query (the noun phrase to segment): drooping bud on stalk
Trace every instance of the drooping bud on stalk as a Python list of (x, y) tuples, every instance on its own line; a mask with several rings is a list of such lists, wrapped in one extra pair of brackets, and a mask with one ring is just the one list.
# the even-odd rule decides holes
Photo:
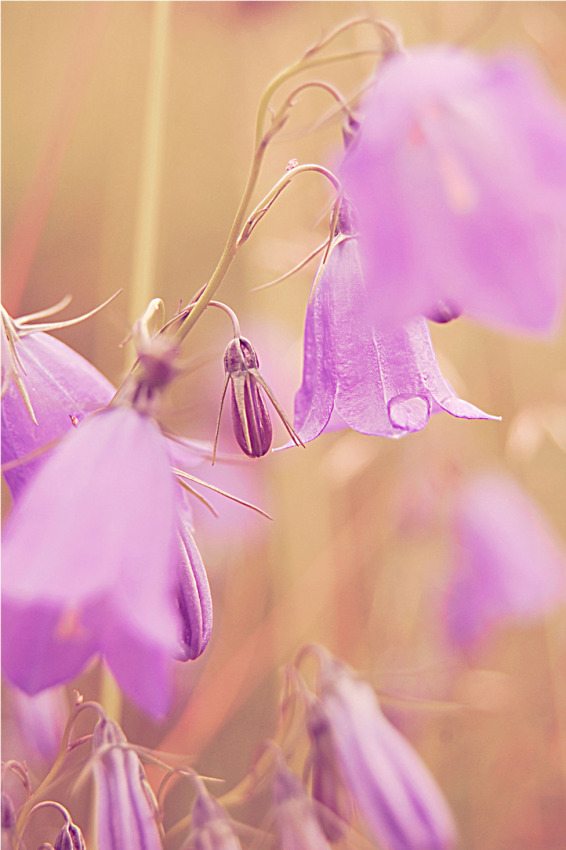
[(183, 850), (241, 850), (241, 844), (234, 831), (226, 813), (215, 799), (209, 795), (203, 784), (199, 779), (198, 784), (198, 793), (192, 811), (193, 832)]
[(0, 821), (2, 830), (11, 830), (14, 828), (16, 820), (15, 816), (14, 807), (10, 796), (5, 793), (1, 793), (1, 817)]
[(300, 781), (286, 766), (281, 759), (277, 767), (273, 783), (273, 794), (275, 806), (275, 813), (278, 825), (281, 850), (331, 850), (316, 816), (313, 805)]
[(72, 822), (68, 822), (63, 827), (57, 836), (54, 846), (54, 850), (86, 850), (86, 844), (82, 832), (78, 826)]
[(232, 417), (234, 433), (242, 451), (250, 457), (259, 458), (266, 454), (271, 446), (272, 438), (272, 425), (267, 408), (260, 392), (261, 385), (256, 376), (259, 364), (255, 350), (247, 339), (240, 337), (232, 340), (225, 351), (224, 362), (226, 374), (232, 384)]
[(272, 423), (261, 390), (265, 392), (275, 409), (292, 439), (298, 445), (303, 445), (283, 410), (277, 401), (271, 389), (259, 372), (259, 364), (257, 354), (248, 339), (236, 335), (226, 349), (224, 356), (224, 365), (226, 375), (214, 443), (213, 455), (215, 455), (221, 416), (225, 395), (230, 381), (232, 386), (232, 412), (233, 428), (236, 439), (243, 452), (250, 457), (257, 458), (264, 456), (270, 450), (272, 439)]
[(316, 810), (317, 817), (324, 833), (330, 842), (336, 842), (345, 836), (353, 814), (353, 801), (344, 779), (340, 766), (335, 755), (331, 733), (327, 720), (321, 713), (314, 709), (308, 719), (308, 730), (312, 746), (311, 754), (312, 796), (320, 805)]
[(141, 761), (133, 748), (129, 746), (126, 737), (118, 725), (106, 717), (97, 722), (93, 735), (94, 771), (97, 795), (98, 846), (107, 850), (162, 850), (162, 843), (157, 822), (157, 803), (145, 775)]

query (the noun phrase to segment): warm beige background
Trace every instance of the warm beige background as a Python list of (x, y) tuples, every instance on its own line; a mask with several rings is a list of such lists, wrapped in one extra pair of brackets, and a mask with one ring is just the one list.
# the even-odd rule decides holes
[[(305, 640), (319, 640), (358, 668), (383, 692), (443, 700), (450, 705), (426, 710), (399, 707), (395, 715), (440, 780), (457, 814), (465, 850), (558, 850), (566, 845), (564, 622), (507, 631), (477, 658), (454, 658), (440, 646), (437, 610), (450, 555), (444, 525), (453, 474), (503, 465), (529, 489), (565, 537), (566, 345), (563, 337), (547, 342), (513, 339), (462, 321), (433, 330), (441, 365), (462, 396), (503, 417), (503, 423), (468, 423), (437, 416), (422, 433), (396, 444), (348, 433), (325, 437), (304, 452), (281, 453), (264, 461), (255, 484), (277, 521), (267, 532), (239, 517), (231, 537), (202, 524), (197, 539), (207, 557), (216, 599), (216, 637), (202, 661), (182, 671), (181, 691), (197, 683), (182, 720), (183, 701), (166, 731), (148, 725), (129, 708), (125, 727), (134, 740), (192, 754), (199, 769), (235, 783), (245, 770), (256, 742), (274, 731), (279, 669)], [(135, 264), (149, 70), (157, 16), (153, 2), (3, 2), (2, 7), (2, 209), (3, 299), (15, 315), (43, 308), (71, 292), (75, 301), (68, 314), (84, 312), (122, 286), (126, 292), (101, 317), (60, 334), (116, 382), (131, 357), (118, 348), (137, 306)], [(566, 6), (562, 3), (329, 3), (170, 3), (166, 33), (167, 78), (162, 107), (162, 147), (151, 293), (164, 298), (169, 314), (207, 280), (218, 258), (247, 175), (257, 101), (271, 77), (335, 24), (358, 14), (376, 14), (399, 27), (408, 46), (426, 42), (461, 42), (487, 54), (501, 48), (521, 49), (541, 64), (555, 89), (566, 91)], [(239, 312), (246, 332), (263, 341), (267, 375), (288, 405), (299, 383), (302, 321), (313, 266), (274, 291), (250, 292), (295, 264), (322, 239), (325, 223), (318, 220), (330, 194), (313, 175), (290, 189), (239, 256), (220, 293)], [(220, 358), (230, 332), (223, 317), (206, 317), (186, 355), (207, 361), (176, 390), (179, 408), (170, 421), (187, 435), (211, 439), (222, 381)], [(339, 155), (340, 134), (336, 122), (305, 134), (330, 105), (322, 93), (307, 94), (268, 155), (259, 189), (266, 192), (292, 157), (332, 164)], [(373, 64), (368, 60), (316, 74), (351, 92), (362, 83)], [(372, 44), (371, 32), (361, 30), (344, 37), (344, 50)], [(430, 526), (421, 509), (436, 492)], [(80, 686), (96, 690), (96, 671)]]

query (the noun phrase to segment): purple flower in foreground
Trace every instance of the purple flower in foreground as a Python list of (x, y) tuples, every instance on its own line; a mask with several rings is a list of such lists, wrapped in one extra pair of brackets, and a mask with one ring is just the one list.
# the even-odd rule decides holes
[[(24, 384), (36, 419), (34, 423), (16, 384), (10, 380), (2, 401), (2, 463), (6, 464), (20, 459), (53, 443), (70, 431), (87, 415), (107, 405), (115, 393), (114, 387), (95, 367), (67, 345), (41, 331), (18, 338), (16, 342), (16, 352), (22, 368)], [(17, 498), (24, 487), (34, 475), (48, 455), (44, 453), (30, 461), (6, 470), (4, 474), (13, 497)]]
[(484, 322), (519, 331), (547, 332), (557, 324), (564, 295), (564, 222), (566, 210), (566, 117), (563, 107), (550, 94), (535, 68), (522, 58), (507, 56), (485, 59), (455, 48), (435, 47), (402, 53), (385, 61), (363, 111), (364, 118), (358, 141), (348, 152), (341, 172), (344, 188), (358, 209), (362, 253), (370, 297), (368, 306), (376, 327), (389, 330), (419, 315), (435, 316), (440, 303)]
[(566, 553), (544, 516), (523, 491), (509, 478), (499, 475), (486, 474), (470, 479), (458, 495), (455, 510), (455, 571), (447, 593), (446, 612), (451, 639), (459, 646), (470, 646), (484, 639), (499, 622), (505, 620), (528, 621), (544, 615), (566, 599)]
[(373, 691), (369, 685), (358, 680), (339, 662), (327, 658), (322, 661), (320, 698), (313, 708), (309, 722), (311, 735), (328, 735), (340, 770), (347, 788), (365, 821), (379, 841), (389, 850), (446, 850), (455, 844), (455, 826), (447, 805), (433, 778), (409, 744), (383, 715)]
[(333, 413), (338, 414), (347, 426), (362, 433), (397, 438), (424, 428), (431, 414), (443, 410), (457, 417), (473, 419), (495, 419), (473, 405), (456, 397), (439, 371), (425, 319), (419, 318), (391, 332), (377, 333), (370, 315), (357, 240), (350, 235), (353, 230), (348, 207), (343, 205), (341, 215), (341, 235), (337, 237), (325, 264), (321, 264), (314, 282), (306, 318), (304, 352), (303, 381), (295, 399), (295, 428), (304, 442), (314, 439), (328, 426)]
[(142, 764), (133, 747), (129, 745), (124, 734), (118, 724), (104, 717), (97, 724), (93, 733), (93, 760), (97, 805), (98, 847), (103, 850), (162, 850), (163, 846), (157, 821), (157, 803), (145, 775)]
[(165, 442), (153, 420), (128, 407), (115, 407), (88, 418), (56, 447), (16, 504), (5, 525), (4, 546), (2, 618), (4, 674), (9, 681), (31, 694), (75, 677), (95, 653), (101, 652), (125, 693), (152, 715), (163, 715), (169, 707), (171, 694), (171, 659), (178, 646), (179, 615), (175, 605), (178, 555), (176, 547), (178, 495)]

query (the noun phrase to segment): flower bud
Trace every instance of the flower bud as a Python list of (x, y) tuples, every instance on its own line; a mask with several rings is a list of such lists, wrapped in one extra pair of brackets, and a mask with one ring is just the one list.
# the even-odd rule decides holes
[(86, 850), (86, 844), (82, 833), (79, 827), (71, 822), (67, 822), (59, 833), (55, 841), (54, 850)]
[(185, 661), (195, 659), (202, 654), (208, 643), (212, 627), (212, 602), (207, 575), (199, 551), (187, 525), (181, 522), (179, 545), (180, 549), (177, 576), (177, 601), (181, 619), (179, 659)]
[(232, 385), (232, 416), (234, 433), (241, 450), (250, 457), (257, 458), (264, 456), (269, 450), (272, 440), (272, 425), (268, 411), (260, 391), (261, 383), (258, 379), (259, 362), (255, 351), (248, 339), (236, 337), (229, 344), (224, 355), (224, 363), (226, 374)]
[(199, 789), (192, 811), (193, 832), (183, 850), (241, 850), (241, 845), (231, 825), (229, 818), (218, 802), (208, 794), (203, 784)]
[(314, 811), (313, 805), (300, 781), (281, 760), (278, 765), (274, 778), (273, 789), (276, 816), (279, 830), (281, 850), (329, 850), (329, 845), (320, 826)]
[(353, 806), (352, 799), (344, 780), (340, 766), (335, 755), (330, 729), (326, 718), (314, 709), (308, 720), (308, 731), (311, 739), (312, 783), (311, 793), (314, 800), (321, 804), (316, 810), (317, 817), (324, 833), (330, 842), (335, 842), (344, 837), (353, 814)]
[(97, 793), (98, 846), (107, 850), (123, 850), (127, 848), (143, 848), (147, 850), (162, 850), (162, 843), (157, 822), (157, 804), (146, 778), (141, 761), (133, 748), (129, 747), (126, 737), (118, 725), (107, 718), (102, 718), (93, 731), (94, 774)]
[(9, 795), (2, 793), (1, 796), (1, 828), (11, 830), (15, 825), (16, 819), (12, 801)]

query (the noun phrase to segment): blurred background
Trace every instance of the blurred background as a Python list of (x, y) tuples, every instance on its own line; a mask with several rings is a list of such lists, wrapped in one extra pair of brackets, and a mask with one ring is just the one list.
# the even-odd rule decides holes
[[(123, 708), (124, 731), (134, 742), (187, 756), (202, 773), (223, 778), (228, 789), (246, 773), (256, 745), (276, 730), (282, 669), (305, 642), (318, 641), (356, 668), (379, 690), (387, 711), (422, 755), (447, 795), (461, 829), (461, 850), (559, 850), (566, 846), (566, 685), (564, 676), (566, 621), (560, 612), (531, 626), (506, 625), (474, 654), (451, 650), (443, 632), (442, 599), (451, 567), (451, 489), (459, 478), (487, 469), (508, 471), (540, 506), (563, 539), (566, 535), (566, 337), (542, 341), (504, 335), (461, 320), (431, 330), (441, 368), (460, 396), (503, 418), (502, 422), (467, 422), (439, 414), (419, 433), (397, 443), (343, 431), (265, 459), (200, 469), (201, 476), (261, 505), (275, 518), (271, 523), (228, 503), (217, 503), (218, 521), (196, 506), (194, 531), (209, 573), (215, 601), (215, 628), (210, 647), (199, 661), (180, 667), (175, 713), (164, 725), (152, 724), (129, 704)], [(487, 54), (506, 48), (532, 55), (558, 93), (566, 97), (566, 4), (550, 2), (195, 2), (3, 2), (2, 7), (2, 301), (13, 316), (44, 309), (70, 293), (74, 301), (63, 317), (84, 313), (121, 288), (123, 294), (96, 318), (57, 334), (118, 384), (133, 359), (133, 346), (119, 347), (150, 297), (162, 297), (169, 317), (204, 284), (218, 261), (245, 184), (251, 156), (257, 103), (269, 80), (337, 24), (359, 15), (377, 15), (398, 29), (406, 46), (428, 43), (458, 43)], [(296, 265), (324, 239), (332, 196), (322, 178), (307, 174), (293, 183), (240, 252), (218, 295), (239, 313), (243, 333), (256, 345), (265, 376), (290, 414), (301, 377), (302, 327), (314, 263), (275, 288), (253, 291)], [(226, 317), (210, 310), (186, 344), (187, 375), (178, 382), (166, 414), (168, 424), (180, 434), (205, 441), (213, 438), (223, 380), (222, 355), (231, 333)], [(269, 149), (254, 203), (275, 184), (292, 158), (336, 166), (341, 152), (340, 125), (324, 92), (304, 92), (286, 127)], [(315, 77), (333, 82), (348, 96), (360, 89), (376, 64), (370, 57), (317, 70)], [(17, 712), (8, 692), (5, 719), (7, 755), (26, 759), (38, 777), (46, 768), (17, 733)], [(370, 27), (347, 32), (339, 46), (359, 51), (376, 43)], [(99, 694), (100, 671), (96, 664), (77, 684), (89, 699)], [(172, 822), (189, 803), (182, 787), (172, 792), (166, 813)], [(219, 451), (236, 454), (226, 409)], [(250, 821), (257, 815), (239, 810), (235, 816)]]

